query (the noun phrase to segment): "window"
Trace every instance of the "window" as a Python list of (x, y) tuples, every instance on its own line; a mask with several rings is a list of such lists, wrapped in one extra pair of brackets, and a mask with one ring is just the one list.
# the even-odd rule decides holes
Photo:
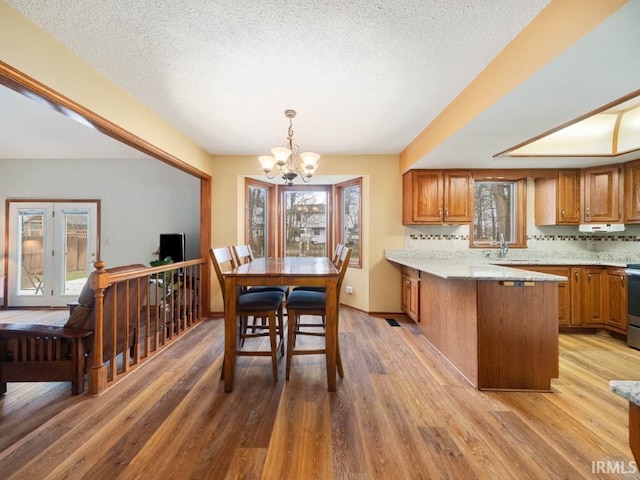
[(246, 242), (251, 248), (254, 257), (274, 256), (275, 239), (274, 218), (274, 198), (275, 186), (268, 183), (247, 179), (246, 182), (246, 203), (245, 236)]
[(350, 265), (361, 267), (361, 178), (336, 185), (336, 195), (338, 207), (338, 230), (336, 235), (337, 243), (341, 243), (353, 249), (351, 256)]
[(282, 225), (283, 252), (285, 256), (327, 256), (330, 248), (330, 239), (328, 234), (329, 216), (329, 188), (325, 186), (296, 186), (282, 190), (281, 212), (283, 220)]
[(512, 181), (476, 180), (474, 184), (474, 219), (470, 237), (470, 245), (484, 248), (498, 245), (502, 236), (511, 247), (526, 247), (525, 231), (526, 225), (525, 211), (526, 203), (526, 179)]
[(355, 267), (361, 267), (361, 178), (335, 185), (298, 185), (291, 187), (284, 187), (247, 178), (245, 182), (245, 203), (246, 207), (245, 228), (245, 238), (256, 258), (264, 256), (331, 256), (337, 243), (342, 243), (353, 249), (350, 264)]

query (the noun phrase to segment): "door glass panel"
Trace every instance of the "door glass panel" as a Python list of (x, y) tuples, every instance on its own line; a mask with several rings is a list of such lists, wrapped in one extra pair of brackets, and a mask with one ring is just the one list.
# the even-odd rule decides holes
[(17, 271), (17, 277), (18, 295), (32, 295), (43, 296), (44, 266), (44, 230), (45, 210), (21, 210), (18, 214), (18, 233), (19, 235), (18, 244), (20, 248), (19, 256), (20, 262), (20, 267)]
[(327, 191), (312, 191), (297, 190), (284, 192), (284, 211), (285, 217), (284, 228), (285, 256), (327, 256)]
[(90, 217), (88, 210), (68, 210), (66, 209), (62, 211), (62, 223), (65, 259), (62, 265), (62, 276), (63, 280), (62, 285), (62, 295), (79, 295), (90, 273), (90, 260), (88, 256), (89, 246), (89, 240), (88, 229)]
[(97, 232), (98, 226), (98, 202), (70, 202), (66, 203), (40, 202), (22, 202), (16, 201), (9, 204), (9, 212), (8, 273), (7, 277), (8, 291), (8, 307), (50, 307), (63, 306), (76, 299), (93, 269), (93, 263), (98, 252)]
[(266, 256), (268, 235), (267, 228), (267, 190), (261, 187), (249, 186), (248, 188), (247, 211), (248, 241), (254, 257), (258, 258)]

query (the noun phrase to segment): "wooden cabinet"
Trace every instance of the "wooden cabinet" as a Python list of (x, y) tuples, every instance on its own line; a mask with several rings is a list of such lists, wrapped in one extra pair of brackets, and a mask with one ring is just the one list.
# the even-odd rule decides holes
[(444, 173), (444, 210), (443, 219), (444, 223), (470, 223), (473, 219), (472, 205), (473, 203), (473, 180), (471, 172), (467, 171), (450, 171)]
[(404, 174), (403, 181), (403, 224), (443, 224), (470, 223), (472, 219), (473, 179), (470, 171), (412, 170)]
[(580, 293), (582, 309), (582, 320), (585, 326), (593, 324), (604, 324), (606, 320), (606, 314), (607, 310), (606, 306), (607, 294), (606, 296), (607, 275), (607, 271), (605, 267), (583, 267), (581, 279), (582, 284)]
[(402, 283), (401, 298), (401, 307), (403, 312), (410, 318), (416, 322), (420, 321), (419, 311), (420, 299), (420, 272), (412, 268), (403, 266), (401, 272)]
[(640, 160), (636, 161), (625, 163), (624, 178), (624, 217), (625, 223), (640, 223)]
[(517, 265), (518, 268), (568, 277), (568, 282), (558, 282), (558, 319), (559, 327), (572, 327), (593, 328), (602, 327), (625, 333), (627, 328), (627, 293), (625, 268), (592, 266), (584, 267), (526, 265), (526, 266)]
[(620, 203), (620, 190), (619, 185), (621, 168), (618, 164), (609, 166), (589, 168), (582, 171), (583, 199), (582, 219), (586, 223), (603, 223), (618, 222), (622, 221)]
[(579, 169), (571, 170), (559, 170), (555, 178), (538, 178), (535, 182), (535, 221), (536, 225), (575, 225), (579, 224), (580, 218), (580, 181), (581, 177)]
[(607, 298), (608, 296), (607, 309), (606, 324), (617, 330), (626, 332), (627, 328), (627, 280), (624, 268), (609, 268), (607, 271)]
[[(569, 326), (571, 325), (571, 268), (567, 266), (547, 266), (533, 265), (521, 266), (519, 265), (514, 268), (516, 268), (567, 277), (568, 280), (563, 282), (557, 282), (558, 290), (558, 322), (560, 327)], [(514, 265), (505, 265), (509, 267)]]

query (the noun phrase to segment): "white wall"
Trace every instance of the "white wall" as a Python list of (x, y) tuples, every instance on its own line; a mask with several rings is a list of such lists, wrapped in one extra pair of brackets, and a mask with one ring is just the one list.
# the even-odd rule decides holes
[[(158, 257), (151, 254), (159, 247), (159, 233), (185, 232), (187, 241), (186, 252), (188, 259), (198, 258), (200, 180), (153, 159), (132, 160), (0, 160), (0, 199), (4, 205), (7, 199), (99, 199), (101, 203), (101, 259), (105, 261), (108, 267), (132, 263), (148, 263)], [(5, 207), (0, 212), (0, 227), (5, 231)], [(5, 251), (4, 235), (0, 235), (0, 254)]]

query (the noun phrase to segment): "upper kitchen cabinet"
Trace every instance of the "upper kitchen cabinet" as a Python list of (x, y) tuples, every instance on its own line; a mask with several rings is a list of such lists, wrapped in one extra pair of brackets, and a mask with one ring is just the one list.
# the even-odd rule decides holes
[(620, 203), (620, 191), (619, 184), (621, 176), (620, 174), (621, 168), (618, 164), (609, 166), (589, 168), (582, 171), (583, 179), (583, 221), (586, 223), (603, 223), (618, 222), (622, 221)]
[(640, 160), (625, 163), (624, 180), (625, 184), (624, 199), (624, 215), (625, 223), (640, 223)]
[(472, 199), (473, 179), (470, 171), (456, 170), (411, 170), (403, 175), (403, 224), (447, 224), (470, 223), (472, 219)]
[(554, 178), (537, 178), (535, 181), (535, 221), (536, 225), (578, 225), (580, 220), (580, 171), (576, 169), (571, 170), (559, 170)]

